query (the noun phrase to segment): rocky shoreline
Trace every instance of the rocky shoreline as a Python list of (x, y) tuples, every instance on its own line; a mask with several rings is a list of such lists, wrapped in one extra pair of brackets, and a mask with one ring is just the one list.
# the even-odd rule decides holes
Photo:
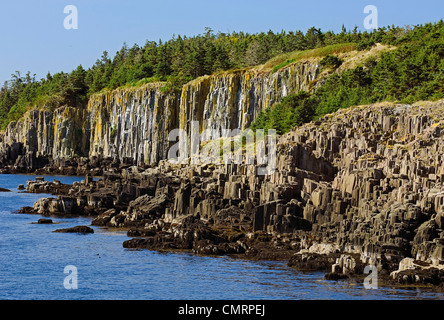
[[(216, 222), (203, 219), (199, 216), (189, 215), (169, 221), (161, 212), (165, 209), (167, 203), (173, 202), (171, 198), (145, 195), (128, 202), (128, 207), (123, 200), (120, 210), (109, 201), (97, 202), (99, 195), (87, 196), (88, 191), (101, 189), (110, 184), (108, 178), (95, 180), (88, 176), (87, 179), (73, 185), (64, 185), (57, 181), (50, 182), (41, 177), (27, 183), (27, 192), (55, 194), (55, 198), (44, 198), (36, 202), (33, 207), (23, 207), (18, 213), (36, 214), (48, 217), (57, 217), (92, 216), (91, 226), (96, 226), (124, 230), (131, 239), (122, 243), (123, 248), (153, 250), (161, 252), (187, 252), (199, 255), (210, 256), (227, 255), (234, 258), (253, 260), (273, 260), (286, 261), (289, 266), (300, 271), (325, 271), (325, 279), (330, 280), (355, 279), (364, 280), (365, 276), (363, 272), (365, 265), (360, 254), (344, 252), (338, 245), (322, 243), (310, 238), (309, 231), (289, 233), (267, 233), (253, 228), (244, 223), (233, 224), (232, 216), (239, 218), (235, 211), (227, 210), (225, 218)], [(391, 286), (402, 285), (410, 285), (415, 287), (432, 286), (441, 291), (444, 270), (431, 268), (429, 264), (409, 258), (402, 259), (399, 271), (395, 265), (380, 265), (378, 271), (379, 284)], [(87, 226), (79, 226), (67, 229), (59, 229), (54, 232), (70, 232), (93, 233), (93, 229)], [(126, 194), (127, 199), (132, 199), (130, 195)], [(114, 174), (112, 180), (117, 181)], [(106, 198), (106, 192), (102, 195)]]
[[(87, 173), (86, 180), (69, 186), (43, 180), (29, 181), (26, 187), (28, 192), (48, 192), (57, 196), (38, 200), (32, 208), (23, 208), (21, 212), (52, 216), (81, 215), (93, 217), (92, 225), (110, 228), (124, 228), (131, 239), (122, 243), (123, 247), (164, 251), (186, 251), (201, 255), (227, 255), (256, 260), (283, 260), (296, 269), (324, 271), (327, 279), (366, 278), (365, 267), (374, 266), (380, 282), (392, 285), (431, 286), (441, 290), (444, 283), (444, 137), (443, 102), (421, 106), (387, 105), (360, 107), (344, 110), (299, 128), (279, 138), (277, 146), (277, 167), (273, 174), (262, 176), (256, 174), (259, 166), (254, 164), (172, 164), (165, 160), (154, 167), (140, 167), (110, 159), (98, 161), (98, 168), (81, 161), (71, 168), (77, 173)], [(48, 166), (36, 173), (52, 173)], [(92, 175), (99, 172), (102, 178), (93, 180)]]

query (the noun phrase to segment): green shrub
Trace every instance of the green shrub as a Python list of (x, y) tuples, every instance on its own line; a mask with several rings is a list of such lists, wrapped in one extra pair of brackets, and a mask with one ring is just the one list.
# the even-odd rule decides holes
[(110, 139), (113, 140), (114, 140), (117, 134), (117, 128), (115, 127), (113, 127), (110, 134)]
[(367, 40), (364, 40), (357, 43), (356, 48), (358, 51), (362, 51), (371, 49), (372, 47), (376, 45), (375, 41), (371, 39)]
[(282, 134), (297, 126), (301, 125), (312, 120), (315, 113), (315, 107), (309, 93), (302, 91), (285, 97), (284, 97), (282, 101), (271, 108), (268, 108), (260, 112), (258, 116), (251, 126), (252, 130), (261, 129), (275, 129), (278, 134)]
[(343, 63), (343, 60), (340, 59), (336, 56), (332, 55), (328, 55), (320, 61), (320, 65), (323, 67), (328, 67), (336, 69), (337, 68)]

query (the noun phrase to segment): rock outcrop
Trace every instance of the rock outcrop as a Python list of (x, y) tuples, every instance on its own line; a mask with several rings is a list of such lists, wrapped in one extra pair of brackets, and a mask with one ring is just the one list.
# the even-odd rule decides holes
[(305, 181), (308, 186), (302, 191), (305, 204), (302, 216), (312, 224), (311, 237), (325, 243), (336, 243), (344, 253), (359, 253), (361, 262), (389, 272), (396, 270), (404, 258), (411, 257), (427, 264), (438, 266), (443, 263), (442, 251), (444, 232), (439, 218), (443, 214), (444, 168), (444, 119), (442, 115), (444, 104), (439, 102), (414, 106), (406, 105), (391, 105), (358, 107), (340, 111), (319, 121), (302, 127), (282, 137), (280, 143), (285, 144), (298, 144), (301, 140), (312, 153), (334, 165), (338, 170), (331, 181)]
[[(261, 110), (278, 102), (290, 92), (312, 89), (321, 78), (317, 61), (292, 63), (275, 73), (257, 68), (220, 73), (199, 78), (184, 85), (179, 92), (166, 92), (160, 82), (135, 88), (125, 88), (94, 95), (83, 108), (62, 107), (54, 111), (32, 110), (18, 121), (11, 123), (0, 137), (0, 173), (35, 171), (39, 174), (54, 173), (89, 175), (83, 182), (66, 187), (56, 182), (35, 181), (27, 185), (27, 192), (48, 192), (58, 196), (40, 200), (22, 212), (46, 215), (89, 215), (94, 217), (92, 225), (125, 228), (132, 239), (123, 244), (128, 248), (146, 248), (160, 250), (189, 250), (199, 254), (238, 254), (254, 259), (286, 259), (294, 267), (325, 269), (332, 280), (362, 272), (362, 265), (375, 265), (380, 273), (400, 282), (411, 281), (410, 273), (421, 268), (433, 273), (433, 284), (441, 281), (441, 267), (444, 262), (444, 101), (427, 102), (410, 105), (381, 104), (344, 109), (293, 130), (277, 139), (274, 169), (266, 174), (258, 174), (264, 167), (257, 158), (260, 150), (271, 151), (273, 146), (268, 139), (253, 149), (255, 160), (244, 154), (242, 161), (170, 163), (167, 159), (172, 146), (182, 137), (177, 150), (187, 155), (193, 147), (190, 135), (195, 129), (200, 135), (200, 142), (220, 138), (230, 146), (232, 130), (246, 129)], [(405, 268), (405, 259), (414, 259), (411, 268)], [(94, 181), (90, 176), (102, 176)]]
[[(180, 92), (166, 92), (162, 89), (166, 83), (151, 83), (138, 87), (121, 88), (108, 92), (92, 95), (85, 106), (76, 108), (64, 107), (54, 110), (31, 110), (17, 121), (9, 124), (4, 133), (0, 133), (0, 170), (5, 173), (33, 171), (44, 168), (40, 173), (85, 174), (101, 174), (101, 172), (90, 169), (114, 164), (157, 165), (160, 160), (167, 159), (170, 147), (176, 143), (176, 138), (185, 134), (191, 137), (191, 124), (195, 121), (199, 122), (199, 131), (202, 135), (202, 139), (210, 140), (216, 136), (221, 137), (231, 134), (230, 130), (247, 128), (261, 110), (278, 102), (289, 93), (304, 90), (310, 90), (320, 75), (320, 67), (316, 61), (310, 62), (306, 61), (292, 64), (275, 73), (257, 68), (219, 73), (214, 75), (201, 77), (184, 85)], [(181, 151), (192, 148), (186, 138), (180, 144)], [(180, 130), (181, 134), (175, 134), (174, 130)]]
[(87, 226), (78, 226), (74, 227), (61, 229), (58, 229), (52, 232), (61, 233), (74, 233), (87, 234), (94, 233), (94, 230), (91, 228)]
[(89, 141), (87, 129), (84, 124), (86, 113), (83, 108), (62, 107), (54, 111), (36, 110), (32, 110), (19, 120), (8, 125), (5, 132), (0, 134), (0, 164), (3, 170), (9, 165), (13, 172), (21, 172), (34, 171), (50, 163), (50, 160), (57, 159), (67, 159), (82, 156), (89, 147)]
[[(119, 167), (105, 173), (102, 179), (94, 181), (90, 179), (77, 183), (57, 199), (44, 199), (34, 205), (34, 210), (70, 212), (73, 208), (94, 215), (93, 225), (126, 228), (131, 239), (124, 243), (125, 248), (144, 248), (158, 250), (187, 250), (200, 254), (225, 254), (240, 255), (253, 259), (287, 259), (290, 265), (300, 269), (321, 269), (329, 272), (327, 279), (338, 279), (363, 273), (364, 266), (376, 266), (379, 275), (399, 282), (440, 284), (442, 280), (444, 236), (442, 217), (444, 213), (444, 101), (414, 105), (373, 105), (345, 109), (294, 130), (280, 137), (277, 144), (276, 169), (268, 175), (258, 175), (258, 164), (175, 164), (162, 159), (156, 167), (142, 168), (135, 166)], [(412, 259), (411, 267), (405, 268), (407, 259)], [(410, 276), (416, 269), (424, 275)]]

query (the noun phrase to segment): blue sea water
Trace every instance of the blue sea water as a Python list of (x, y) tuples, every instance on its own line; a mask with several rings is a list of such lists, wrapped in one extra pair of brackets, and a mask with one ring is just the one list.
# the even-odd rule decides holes
[[(357, 299), (382, 300), (389, 299), (442, 299), (443, 294), (426, 289), (405, 289), (381, 287), (377, 289), (365, 289), (362, 283), (355, 281), (327, 281), (323, 279), (324, 273), (316, 272), (299, 272), (286, 266), (286, 262), (256, 262), (225, 257), (204, 257), (181, 253), (162, 253), (146, 250), (132, 250), (123, 248), (122, 243), (128, 239), (125, 232), (117, 232), (98, 227), (92, 227), (95, 232), (87, 235), (51, 232), (57, 229), (90, 224), (91, 218), (52, 218), (55, 224), (35, 224), (42, 216), (13, 213), (24, 206), (32, 206), (38, 199), (49, 195), (22, 193), (16, 187), (35, 177), (26, 175), (0, 175), (0, 187), (9, 189), (13, 192), (0, 193), (0, 300), (183, 300), (256, 300), (260, 299), (275, 300), (305, 300), (328, 299), (342, 300)], [(76, 270), (77, 289), (67, 289), (65, 285), (68, 278), (75, 274), (64, 272), (66, 266), (74, 266)], [(83, 179), (78, 177), (57, 177), (45, 176), (48, 181), (56, 179), (65, 184)]]

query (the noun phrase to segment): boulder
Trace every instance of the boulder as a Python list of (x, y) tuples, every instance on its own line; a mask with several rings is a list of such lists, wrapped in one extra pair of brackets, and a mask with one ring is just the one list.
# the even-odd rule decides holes
[(74, 227), (61, 229), (58, 229), (52, 232), (63, 233), (78, 233), (85, 234), (94, 233), (94, 230), (91, 228), (87, 226), (78, 226)]
[(47, 219), (41, 218), (43, 219), (39, 219), (37, 223), (40, 224), (53, 224), (53, 221), (51, 219)]

